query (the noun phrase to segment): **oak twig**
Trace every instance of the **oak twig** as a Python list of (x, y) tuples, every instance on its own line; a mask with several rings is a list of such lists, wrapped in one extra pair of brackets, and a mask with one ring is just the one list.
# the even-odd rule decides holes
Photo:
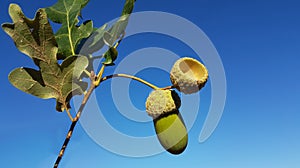
[[(54, 165), (54, 168), (57, 168), (64, 154), (65, 150), (67, 147), (72, 135), (74, 129), (78, 121), (85, 106), (90, 96), (96, 87), (95, 86), (96, 77), (97, 77), (94, 72), (91, 72), (90, 77), (91, 83), (89, 88), (83, 99), (80, 107), (75, 117), (74, 119), (73, 117), (72, 123), (70, 127), (64, 142), (62, 146), (58, 156)], [(101, 73), (103, 73), (102, 71)]]

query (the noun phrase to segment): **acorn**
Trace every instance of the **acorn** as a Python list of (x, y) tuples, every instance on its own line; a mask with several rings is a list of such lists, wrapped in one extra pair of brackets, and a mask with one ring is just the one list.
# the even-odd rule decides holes
[(208, 77), (208, 72), (205, 66), (197, 60), (192, 58), (186, 57), (185, 57), (178, 59), (174, 64), (170, 73), (170, 78), (173, 85), (177, 90), (185, 94), (190, 94), (198, 92), (200, 89), (204, 87), (207, 81)]
[(178, 154), (182, 153), (185, 149), (187, 145), (188, 139), (187, 130), (183, 120), (178, 110), (181, 104), (180, 98), (176, 92), (172, 90), (155, 90), (150, 93), (147, 99), (146, 104), (146, 110), (148, 115), (152, 116), (155, 129), (159, 141), (164, 148), (169, 152), (173, 154)]

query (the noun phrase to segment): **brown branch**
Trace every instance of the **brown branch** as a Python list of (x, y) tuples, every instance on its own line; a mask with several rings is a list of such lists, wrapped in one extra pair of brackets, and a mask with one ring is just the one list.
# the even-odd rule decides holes
[(57, 168), (64, 154), (65, 150), (67, 147), (72, 135), (74, 129), (78, 121), (85, 106), (89, 98), (93, 91), (94, 91), (95, 87), (96, 76), (94, 72), (92, 72), (90, 76), (91, 82), (89, 89), (85, 95), (82, 102), (80, 107), (77, 113), (75, 118), (72, 121), (72, 123), (70, 127), (64, 142), (62, 146), (58, 156), (54, 165), (54, 168)]

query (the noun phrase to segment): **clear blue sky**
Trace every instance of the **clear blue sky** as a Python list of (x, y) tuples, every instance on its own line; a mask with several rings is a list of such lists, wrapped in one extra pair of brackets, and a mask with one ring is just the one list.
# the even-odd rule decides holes
[[(159, 0), (145, 1), (137, 0), (134, 11), (162, 11), (176, 14), (189, 20), (202, 29), (214, 44), (222, 60), (225, 70), (227, 82), (227, 96), (225, 109), (221, 120), (217, 128), (211, 137), (203, 143), (198, 142), (199, 133), (203, 125), (210, 102), (210, 82), (201, 93), (201, 101), (200, 114), (189, 133), (189, 143), (187, 149), (182, 155), (174, 156), (166, 152), (155, 156), (139, 158), (124, 157), (111, 153), (97, 145), (84, 131), (78, 124), (61, 164), (61, 168), (78, 168), (85, 167), (90, 168), (113, 167), (154, 167), (158, 168), (167, 167), (180, 168), (184, 167), (199, 168), (263, 168), (267, 167), (278, 168), (300, 168), (300, 70), (300, 2), (296, 0), (254, 0), (250, 1), (232, 0), (191, 0), (187, 1), (171, 0)], [(1, 167), (10, 168), (26, 167), (31, 168), (41, 168), (52, 167), (70, 124), (66, 114), (55, 112), (55, 100), (42, 100), (19, 91), (9, 83), (7, 76), (12, 69), (22, 66), (34, 67), (30, 59), (19, 52), (15, 47), (12, 41), (4, 32), (0, 30), (1, 48), (0, 77), (1, 81), (0, 94), (1, 104), (0, 143)], [(102, 110), (104, 114), (115, 128), (122, 132), (132, 135), (140, 136), (153, 134), (152, 122), (140, 123), (127, 120), (118, 114), (118, 110), (113, 106), (110, 93), (110, 87), (109, 82), (98, 88), (97, 93)], [(121, 45), (119, 51), (120, 55), (126, 55), (138, 49), (148, 47), (163, 47), (181, 56), (195, 54), (187, 47), (175, 40), (165, 36), (150, 34), (138, 35), (125, 40)], [(118, 16), (122, 8), (123, 2), (101, 1), (91, 0), (82, 13), (85, 18), (94, 20), (95, 26), (99, 27), (104, 23)], [(52, 0), (44, 1), (22, 0), (0, 1), (0, 23), (11, 22), (7, 11), (9, 3), (18, 3), (23, 9), (26, 15), (32, 18), (38, 8), (50, 6), (57, 1)], [(135, 106), (140, 109), (144, 109), (144, 102), (150, 90), (140, 84), (132, 83), (129, 91)], [(170, 84), (167, 73), (154, 69), (147, 69), (137, 74), (160, 86), (165, 86)], [(110, 68), (106, 74), (114, 72)]]

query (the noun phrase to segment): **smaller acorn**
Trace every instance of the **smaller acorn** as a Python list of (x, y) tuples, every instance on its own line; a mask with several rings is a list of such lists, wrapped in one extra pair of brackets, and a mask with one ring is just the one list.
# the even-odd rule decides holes
[(195, 59), (187, 57), (185, 57), (177, 60), (174, 64), (171, 70), (170, 74), (170, 78), (173, 85), (179, 91), (185, 94), (190, 94), (198, 92), (206, 83), (208, 78), (208, 72), (205, 66)]
[(146, 110), (148, 115), (152, 116), (156, 133), (159, 140), (162, 146), (169, 152), (173, 154), (178, 154), (182, 153), (185, 149), (187, 145), (188, 139), (187, 131), (183, 120), (178, 110), (181, 104), (180, 98), (176, 92), (172, 90), (155, 90), (150, 93), (147, 99), (146, 104)]

